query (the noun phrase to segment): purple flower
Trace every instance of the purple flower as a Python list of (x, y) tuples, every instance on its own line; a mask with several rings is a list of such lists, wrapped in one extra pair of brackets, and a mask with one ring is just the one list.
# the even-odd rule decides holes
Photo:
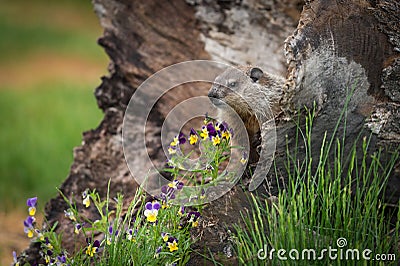
[(88, 246), (86, 250), (86, 254), (90, 256), (91, 257), (95, 256), (93, 255), (97, 253), (98, 253), (100, 245), (100, 242), (97, 240), (96, 239), (92, 245), (91, 243), (91, 239), (89, 238), (87, 238), (86, 241), (88, 244)]
[(200, 216), (200, 213), (196, 211), (192, 211), (188, 213), (189, 223), (192, 223), (192, 227), (197, 227), (198, 225), (198, 220)]
[(184, 134), (180, 132), (178, 137), (179, 143), (180, 144), (185, 144), (186, 140), (186, 139)]
[(217, 136), (217, 131), (215, 129), (213, 124), (212, 123), (208, 123), (206, 127), (207, 129), (208, 135), (210, 139), (213, 137)]
[(178, 190), (182, 189), (183, 185), (184, 186), (183, 182), (182, 182), (178, 180), (175, 180), (173, 181), (169, 183), (168, 182), (168, 187), (174, 189)]
[(162, 246), (159, 246), (156, 250), (154, 256), (154, 258), (158, 258), (160, 253), (161, 253), (162, 249)]
[(75, 234), (79, 234), (79, 233), (82, 228), (82, 226), (83, 224), (76, 223), (75, 226), (74, 232)]
[(166, 245), (169, 249), (170, 253), (171, 252), (178, 250), (178, 240), (174, 237), (170, 236), (167, 241), (166, 244)]
[(57, 260), (61, 263), (63, 264), (66, 263), (66, 256), (64, 254), (60, 254), (60, 256), (57, 256)]
[(184, 206), (181, 206), (178, 212), (178, 215), (181, 216), (185, 213)]
[(157, 201), (153, 201), (155, 202), (148, 202), (145, 204), (145, 208), (144, 215), (146, 216), (147, 220), (148, 221), (152, 223), (157, 221), (158, 210), (161, 208), (161, 204)]
[(24, 231), (30, 239), (31, 238), (32, 238), (34, 234), (34, 226), (35, 218), (32, 216), (28, 216), (24, 221)]
[(135, 230), (129, 229), (127, 232), (127, 239), (130, 241), (134, 242), (136, 241), (135, 237), (136, 237), (138, 231), (137, 229)]
[(240, 160), (240, 161), (244, 166), (246, 164), (248, 159), (248, 155), (247, 152), (243, 152), (242, 157)]
[(19, 263), (18, 262), (16, 251), (14, 251), (12, 252), (13, 258), (14, 265), (15, 264)]
[(26, 202), (27, 206), (29, 207), (28, 211), (30, 216), (34, 216), (36, 212), (37, 200), (38, 198), (36, 197), (32, 197), (34, 198), (28, 198)]
[(191, 128), (188, 139), (190, 144), (193, 145), (195, 145), (198, 141), (198, 135), (196, 131), (192, 128)]

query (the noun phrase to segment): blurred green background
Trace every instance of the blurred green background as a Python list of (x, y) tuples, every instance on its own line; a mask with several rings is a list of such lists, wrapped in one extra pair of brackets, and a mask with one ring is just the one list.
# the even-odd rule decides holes
[(106, 73), (108, 59), (101, 47), (97, 45), (97, 40), (102, 34), (102, 30), (89, 0), (37, 0), (33, 1), (19, 0), (0, 0), (0, 119), (1, 123), (0, 138), (0, 211), (7, 213), (16, 208), (25, 211), (25, 200), (29, 197), (38, 196), (41, 209), (45, 202), (58, 193), (56, 189), (66, 177), (73, 160), (73, 147), (80, 145), (83, 131), (96, 128), (103, 115), (98, 108), (93, 94), (94, 90), (100, 83), (100, 77)]

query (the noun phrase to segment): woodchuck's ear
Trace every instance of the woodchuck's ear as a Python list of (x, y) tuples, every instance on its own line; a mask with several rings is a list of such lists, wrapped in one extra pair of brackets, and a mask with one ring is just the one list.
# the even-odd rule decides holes
[(250, 70), (250, 78), (254, 81), (252, 82), (257, 82), (262, 76), (263, 75), (263, 71), (259, 68), (257, 67), (255, 67)]

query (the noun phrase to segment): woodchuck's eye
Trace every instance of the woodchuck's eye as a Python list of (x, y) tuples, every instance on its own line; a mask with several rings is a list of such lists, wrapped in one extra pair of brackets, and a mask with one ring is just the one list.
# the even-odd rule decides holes
[(234, 80), (230, 79), (229, 81), (228, 79), (227, 86), (230, 88), (232, 88), (236, 86), (237, 84), (236, 80)]

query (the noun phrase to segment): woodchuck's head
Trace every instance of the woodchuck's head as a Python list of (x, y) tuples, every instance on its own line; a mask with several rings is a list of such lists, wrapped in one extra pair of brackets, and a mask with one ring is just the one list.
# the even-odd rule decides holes
[(264, 75), (263, 71), (257, 67), (241, 67), (239, 68), (230, 68), (217, 77), (214, 82), (213, 85), (209, 91), (208, 96), (212, 102), (217, 107), (222, 108), (227, 104), (235, 110), (244, 121), (253, 115), (254, 115), (254, 111), (249, 107), (248, 100), (253, 101), (257, 98), (263, 97), (260, 93), (262, 87), (259, 82)]
[(279, 103), (282, 96), (282, 90), (285, 80), (284, 78), (263, 72), (260, 68), (251, 66), (241, 66), (237, 68), (231, 67), (215, 78), (213, 85), (209, 91), (208, 96), (215, 106), (223, 110), (227, 103), (239, 115), (244, 122), (249, 119), (255, 116), (262, 121), (266, 118), (271, 116), (271, 114), (280, 112), (280, 107)]

